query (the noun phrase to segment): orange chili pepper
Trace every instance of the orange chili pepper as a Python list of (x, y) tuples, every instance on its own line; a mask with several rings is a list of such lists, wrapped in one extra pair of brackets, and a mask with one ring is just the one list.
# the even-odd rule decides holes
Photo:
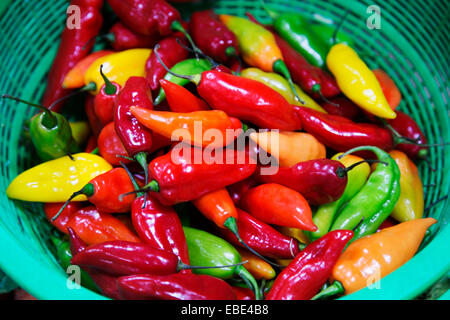
[(392, 79), (387, 73), (380, 69), (372, 70), (380, 85), (383, 93), (390, 107), (394, 110), (397, 108), (401, 101), (402, 96), (398, 88)]
[(242, 123), (236, 124), (224, 111), (218, 110), (198, 111), (186, 113), (180, 113), (164, 111), (156, 111), (134, 106), (129, 109), (139, 122), (154, 132), (159, 134), (169, 139), (176, 138), (191, 144), (204, 147), (222, 147), (234, 141), (236, 135), (231, 136), (227, 134), (227, 130), (237, 130), (242, 129)]
[(266, 151), (276, 158), (281, 167), (290, 167), (295, 165), (300, 162), (317, 159), (326, 158), (326, 147), (310, 134), (301, 132), (279, 131), (268, 131), (256, 133), (254, 132), (250, 134), (250, 138)]
[(236, 248), (242, 257), (242, 261), (248, 261), (243, 266), (253, 275), (255, 279), (259, 280), (264, 279), (269, 280), (275, 277), (276, 273), (272, 266), (263, 260), (251, 253), (246, 250), (240, 248)]
[(230, 196), (226, 188), (222, 188), (215, 191), (210, 192), (193, 201), (192, 201), (196, 208), (206, 217), (212, 221), (218, 226), (225, 229), (226, 220), (232, 217), (237, 220), (238, 214), (236, 208), (233, 201)]
[(69, 71), (65, 77), (63, 82), (62, 87), (66, 89), (73, 88), (79, 88), (85, 86), (84, 77), (86, 72), (92, 63), (99, 58), (105, 56), (109, 54), (114, 53), (114, 51), (108, 50), (101, 50), (92, 53), (81, 60)]
[(401, 223), (392, 227), (383, 229), (377, 233), (366, 236), (357, 240), (350, 244), (340, 257), (334, 267), (332, 274), (332, 279), (339, 281), (343, 286), (347, 295), (363, 288), (370, 284), (372, 280), (378, 280), (389, 274), (404, 264), (413, 257), (424, 237), (427, 229), (432, 225), (438, 221), (433, 218), (427, 218), (413, 220)]

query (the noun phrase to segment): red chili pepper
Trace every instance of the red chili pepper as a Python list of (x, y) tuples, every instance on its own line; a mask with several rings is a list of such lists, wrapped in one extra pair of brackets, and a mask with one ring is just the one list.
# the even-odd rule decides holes
[[(400, 111), (396, 110), (397, 117), (394, 119), (388, 121), (388, 123), (396, 132), (402, 136), (415, 141), (418, 144), (427, 144), (427, 139), (418, 125), (410, 116)], [(400, 143), (395, 146), (395, 148), (406, 153), (410, 159), (416, 160), (417, 159), (422, 159), (426, 157), (428, 153), (428, 149), (415, 144), (407, 143)]]
[(232, 286), (232, 288), (236, 296), (237, 300), (255, 300), (255, 296), (252, 290), (248, 288), (240, 287), (236, 286)]
[(172, 82), (168, 81), (162, 78), (159, 82), (164, 91), (168, 103), (171, 111), (176, 112), (186, 112), (205, 111), (210, 109), (206, 103), (201, 99), (197, 97), (184, 87)]
[(115, 104), (119, 93), (121, 89), (120, 85), (114, 82), (110, 82), (103, 73), (100, 66), (100, 72), (104, 79), (105, 83), (97, 94), (94, 99), (94, 107), (95, 113), (102, 124), (105, 125), (109, 123), (114, 120), (114, 116)]
[(111, 45), (115, 50), (120, 51), (136, 48), (152, 48), (160, 39), (160, 35), (154, 35), (148, 36), (137, 33), (133, 31), (128, 28), (120, 21), (114, 24), (110, 29), (106, 37), (109, 41)]
[(90, 127), (93, 133), (97, 138), (102, 130), (103, 126), (103, 125), (95, 112), (94, 104), (95, 96), (91, 95), (86, 96), (85, 105), (85, 112), (87, 116)]
[(244, 121), (248, 121), (260, 127), (272, 129), (288, 130), (289, 131), (301, 129), (301, 126), (293, 108), (280, 93), (257, 81), (218, 71), (206, 71), (201, 74), (201, 78), (193, 80), (197, 83), (197, 90), (199, 94), (213, 109), (217, 109), (225, 111), (229, 116), (237, 118)]
[[(74, 27), (67, 24), (61, 35), (61, 41), (55, 58), (49, 72), (47, 79), (47, 84), (41, 104), (48, 107), (57, 100), (67, 95), (70, 91), (62, 87), (66, 74), (83, 58), (91, 51), (94, 43), (86, 44), (89, 40), (97, 35), (103, 22), (103, 19), (100, 11), (103, 4), (103, 0), (71, 0), (70, 5), (78, 6), (80, 9), (79, 26)], [(57, 112), (62, 108), (62, 103), (58, 103), (52, 107), (53, 111)]]
[[(240, 236), (247, 245), (258, 253), (269, 258), (286, 259), (292, 259), (300, 252), (298, 240), (283, 235), (267, 224), (261, 221), (242, 210), (238, 209), (238, 217), (237, 224)], [(224, 229), (220, 229), (219, 232), (229, 241), (236, 245), (243, 246), (231, 231)]]
[(354, 232), (347, 230), (334, 230), (310, 244), (296, 256), (294, 260), (278, 275), (266, 298), (268, 300), (309, 300), (315, 295), (329, 278), (332, 272), (332, 269), (348, 241), (352, 238)]
[(137, 198), (132, 205), (131, 215), (134, 228), (142, 241), (148, 245), (174, 253), (184, 264), (189, 264), (189, 258), (186, 240), (179, 217), (172, 207), (162, 205), (155, 199), (148, 194), (146, 198), (142, 196)]
[(111, 122), (103, 128), (98, 137), (98, 141), (97, 142), (99, 150), (100, 155), (109, 163), (114, 166), (119, 166), (121, 161), (125, 164), (132, 162), (124, 157), (128, 157), (128, 154), (116, 132), (114, 122)]
[(317, 229), (312, 220), (312, 214), (311, 209), (306, 200), (299, 192), (279, 184), (273, 183), (267, 183), (250, 189), (243, 197), (240, 203), (242, 208), (256, 218), (266, 223), (271, 224), (311, 231), (316, 231)]
[(118, 284), (120, 295), (123, 299), (136, 300), (148, 299), (171, 300), (237, 300), (233, 290), (229, 284), (223, 280), (212, 276), (191, 274), (176, 273), (164, 276), (145, 274), (147, 275), (136, 275), (121, 277), (118, 280)]
[(237, 39), (233, 32), (232, 32), (219, 20), (218, 15), (211, 10), (200, 11), (194, 12), (191, 16), (189, 24), (189, 30), (193, 40), (198, 47), (203, 53), (220, 62), (224, 63), (228, 62), (239, 55), (239, 47)]
[[(179, 38), (172, 36), (164, 39), (159, 42), (159, 48), (158, 53), (160, 58), (163, 62), (168, 68), (172, 68), (175, 64), (188, 58), (189, 52), (178, 43), (179, 40), (183, 45), (187, 44), (185, 38)], [(163, 79), (167, 72), (158, 60), (154, 51), (152, 51), (146, 63), (146, 78), (148, 82), (150, 88), (153, 92), (157, 92), (160, 87), (160, 80)]]
[(71, 264), (95, 269), (102, 272), (115, 276), (119, 276), (150, 273), (150, 274), (165, 275), (175, 273), (179, 271), (183, 264), (178, 264), (179, 260), (176, 255), (171, 252), (152, 247), (145, 244), (133, 242), (116, 240), (117, 241), (109, 241), (89, 246), (84, 250), (71, 258)]
[[(88, 273), (102, 293), (104, 295), (112, 299), (120, 299), (119, 291), (117, 284), (117, 278), (113, 276), (100, 272), (90, 268), (83, 268)], [(72, 228), (68, 228), (68, 232), (70, 237), (70, 242), (72, 257), (83, 251), (88, 247), (83, 241), (76, 233)]]
[(356, 123), (346, 118), (338, 116), (321, 113), (311, 109), (303, 107), (299, 107), (295, 109), (305, 131), (311, 134), (322, 143), (336, 151), (344, 152), (352, 148), (365, 145), (369, 145), (378, 147), (386, 151), (392, 150), (394, 146), (393, 138), (389, 130), (373, 124), (360, 123)]
[(64, 204), (65, 203), (45, 203), (44, 208), (44, 212), (49, 222), (59, 230), (64, 233), (67, 233), (67, 224), (71, 216), (75, 213), (82, 208), (86, 206), (86, 204), (82, 202), (70, 202), (64, 209), (60, 214), (58, 219), (52, 221), (52, 219), (59, 211)]
[(133, 31), (143, 35), (151, 36), (157, 34), (164, 36), (169, 35), (172, 31), (172, 22), (181, 20), (179, 12), (164, 0), (107, 0), (113, 10), (122, 22)]
[(347, 176), (345, 166), (338, 161), (327, 159), (317, 159), (308, 161), (300, 162), (291, 167), (280, 167), (276, 173), (269, 175), (262, 175), (260, 170), (256, 170), (254, 177), (258, 182), (265, 183), (275, 183), (280, 184), (295, 190), (305, 197), (308, 202), (313, 205), (317, 205), (331, 202), (337, 200), (343, 193), (347, 184)]
[(235, 205), (238, 206), (240, 203), (240, 201), (247, 191), (258, 184), (255, 179), (252, 176), (248, 178), (231, 185), (227, 186), (227, 189)]
[[(238, 151), (232, 152), (232, 157), (228, 157), (225, 151), (220, 153), (221, 149), (212, 151), (211, 154), (213, 158), (206, 161), (201, 157), (204, 155), (202, 149), (184, 147), (180, 149), (173, 148), (170, 152), (151, 161), (148, 167), (150, 179), (155, 179), (149, 183), (144, 189), (151, 191), (152, 195), (165, 205), (171, 205), (182, 202), (194, 200), (209, 192), (225, 187), (250, 176), (256, 169), (256, 163), (250, 160), (246, 157), (245, 152)], [(218, 155), (217, 161), (208, 161), (213, 159)], [(195, 159), (200, 155), (200, 159)]]
[(94, 206), (89, 206), (80, 209), (72, 215), (67, 223), (67, 227), (72, 228), (84, 242), (90, 245), (93, 244), (116, 240), (121, 240), (135, 242), (140, 242), (136, 235), (118, 219), (110, 214), (101, 212)]
[(327, 99), (330, 101), (321, 103), (321, 106), (326, 110), (328, 114), (340, 116), (347, 118), (354, 121), (363, 116), (363, 112), (361, 110), (357, 105), (347, 98), (343, 96), (334, 97)]

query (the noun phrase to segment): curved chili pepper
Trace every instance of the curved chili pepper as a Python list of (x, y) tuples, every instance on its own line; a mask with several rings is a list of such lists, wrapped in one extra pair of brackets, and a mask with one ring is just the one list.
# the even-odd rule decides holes
[(94, 102), (94, 107), (95, 113), (102, 124), (102, 125), (106, 125), (114, 120), (114, 114), (115, 104), (119, 93), (121, 89), (120, 85), (114, 82), (109, 81), (107, 77), (103, 74), (102, 70), (102, 66), (100, 66), (100, 73), (104, 80), (105, 84), (101, 88), (99, 92), (95, 95)]
[(353, 231), (343, 230), (337, 230), (329, 233), (310, 244), (298, 254), (292, 262), (278, 275), (266, 297), (267, 300), (309, 300), (317, 293), (330, 276), (336, 263), (344, 248), (353, 235)]
[(239, 54), (239, 47), (236, 36), (219, 20), (219, 16), (212, 10), (206, 10), (202, 11), (196, 11), (190, 16), (189, 29), (190, 33), (195, 43), (199, 48), (203, 52), (207, 55), (216, 60), (223, 63), (230, 62), (231, 59), (237, 57)]
[[(299, 243), (296, 239), (285, 236), (280, 233), (267, 224), (261, 221), (242, 210), (237, 209), (239, 218), (237, 221), (237, 225), (239, 230), (239, 234), (244, 242), (251, 248), (261, 255), (271, 258), (286, 259), (295, 257), (300, 252)], [(242, 247), (243, 246), (231, 231), (224, 229), (220, 229), (219, 232), (229, 241), (234, 244)]]
[(317, 227), (312, 223), (312, 214), (311, 209), (306, 200), (301, 194), (294, 190), (276, 183), (266, 183), (251, 189), (245, 194), (240, 203), (244, 210), (265, 223), (277, 225), (302, 229), (303, 230), (316, 231)]
[(347, 204), (340, 212), (333, 224), (330, 230), (351, 229), (356, 228), (353, 241), (365, 235), (375, 232), (384, 220), (389, 216), (398, 200), (400, 195), (400, 173), (399, 168), (394, 159), (387, 153), (377, 147), (369, 146), (362, 146), (350, 150), (339, 157), (342, 157), (355, 151), (365, 150), (369, 150), (374, 153), (381, 162), (371, 174), (366, 183), (361, 189)]
[(296, 165), (289, 167), (280, 167), (276, 173), (269, 175), (261, 174), (261, 170), (256, 170), (254, 177), (258, 181), (264, 183), (275, 183), (283, 185), (299, 192), (311, 205), (317, 205), (331, 202), (337, 200), (343, 193), (347, 185), (347, 172), (344, 165), (335, 160), (325, 159), (316, 159), (297, 163)]
[(386, 151), (392, 150), (394, 146), (393, 138), (389, 130), (373, 124), (359, 123), (353, 122), (346, 118), (338, 116), (321, 113), (304, 107), (297, 107), (296, 110), (304, 130), (311, 134), (327, 146), (337, 151), (344, 152), (351, 148), (366, 145), (376, 146)]
[(198, 98), (188, 90), (182, 86), (162, 78), (159, 82), (160, 82), (161, 87), (164, 91), (167, 101), (172, 112), (184, 112), (205, 111), (210, 109), (206, 103), (202, 99)]
[(180, 15), (178, 11), (164, 0), (107, 0), (113, 10), (124, 24), (132, 30), (140, 34), (150, 36), (157, 34), (164, 36), (169, 35), (173, 30), (173, 26), (174, 22), (179, 22), (180, 18)]
[(145, 243), (151, 246), (174, 253), (184, 264), (190, 264), (188, 250), (185, 237), (179, 217), (172, 207), (162, 205), (155, 199), (148, 194), (146, 199), (142, 196), (137, 198), (132, 204), (131, 214), (133, 225), (140, 239)]
[(86, 206), (84, 202), (71, 202), (64, 208), (60, 214), (58, 219), (54, 220), (51, 219), (58, 213), (65, 203), (44, 203), (44, 212), (46, 216), (48, 221), (55, 227), (63, 233), (67, 233), (67, 224), (72, 215), (82, 208)]
[[(129, 109), (139, 122), (149, 129), (169, 139), (179, 138), (179, 140), (189, 144), (201, 147), (216, 148), (225, 146), (234, 141), (237, 135), (235, 133), (242, 132), (242, 124), (238, 121), (233, 121), (228, 117), (226, 113), (220, 110), (211, 110), (179, 113), (167, 111), (155, 111), (133, 106)], [(200, 129), (206, 135), (195, 133)], [(208, 139), (208, 131), (213, 132)], [(227, 134), (231, 131), (233, 135)], [(179, 135), (176, 136), (178, 130)]]
[(398, 143), (395, 148), (406, 153), (410, 159), (416, 160), (425, 158), (428, 154), (428, 149), (424, 146), (420, 146), (422, 143), (423, 145), (427, 144), (427, 139), (418, 125), (410, 116), (400, 111), (396, 110), (397, 117), (394, 119), (386, 121), (399, 135), (408, 139), (416, 142), (415, 144), (407, 143)]
[[(426, 218), (424, 219), (417, 219), (401, 223), (392, 227), (384, 229), (376, 233), (357, 240), (350, 244), (341, 256), (334, 266), (331, 279), (336, 280), (335, 288), (337, 283), (341, 284), (345, 290), (345, 294), (349, 294), (359, 290), (371, 283), (369, 279), (377, 275), (382, 278), (389, 274), (404, 264), (413, 257), (422, 241), (428, 228), (437, 222), (434, 218)], [(335, 290), (338, 292), (344, 290)]]
[(357, 120), (359, 118), (363, 115), (360, 108), (350, 100), (343, 96), (338, 96), (327, 99), (330, 101), (321, 103), (322, 108), (325, 109), (328, 114), (344, 117), (353, 121)]
[(231, 198), (236, 206), (238, 206), (244, 194), (251, 188), (257, 185), (258, 184), (252, 175), (251, 177), (244, 179), (226, 187), (228, 191)]
[(40, 159), (46, 161), (59, 158), (69, 154), (76, 153), (80, 151), (79, 147), (74, 138), (72, 132), (70, 125), (66, 118), (62, 115), (52, 111), (42, 106), (35, 104), (5, 94), (1, 96), (4, 98), (11, 99), (15, 101), (24, 103), (28, 105), (42, 110), (43, 112), (37, 114), (30, 119), (29, 126), (29, 132), (31, 140)]
[(126, 164), (132, 161), (125, 158), (129, 156), (116, 132), (114, 122), (111, 122), (105, 126), (99, 134), (97, 143), (100, 155), (109, 163), (114, 166), (119, 166), (121, 161)]
[(136, 275), (121, 277), (118, 280), (118, 285), (121, 297), (125, 299), (138, 300), (146, 299), (175, 300), (235, 300), (236, 298), (233, 290), (230, 285), (221, 279), (207, 275), (185, 274), (178, 273), (164, 276), (154, 275)]
[[(69, 23), (63, 31), (61, 35), (61, 39), (57, 53), (49, 72), (47, 79), (47, 85), (41, 103), (47, 108), (60, 98), (67, 96), (70, 91), (62, 88), (62, 85), (67, 74), (76, 64), (90, 52), (94, 44), (90, 42), (85, 48), (85, 44), (92, 38), (97, 35), (101, 27), (103, 20), (101, 12), (101, 8), (103, 4), (103, 0), (72, 0), (70, 4), (79, 7), (80, 16), (79, 21), (80, 25), (76, 28), (70, 28)], [(58, 103), (52, 107), (54, 111), (58, 111), (62, 108), (62, 103)]]
[(135, 242), (140, 242), (137, 236), (121, 221), (110, 214), (101, 212), (94, 206), (90, 206), (82, 208), (72, 215), (67, 223), (67, 227), (72, 228), (78, 235), (81, 239), (89, 245), (110, 241), (119, 240)]
[(114, 50), (119, 51), (136, 48), (151, 48), (159, 41), (160, 37), (159, 35), (154, 35), (148, 36), (137, 33), (133, 31), (128, 28), (120, 21), (114, 24), (109, 30), (108, 34), (104, 35), (103, 38), (106, 38), (114, 49)]
[(243, 265), (257, 280), (264, 279), (269, 280), (274, 278), (277, 274), (270, 264), (260, 258), (252, 253), (244, 249), (236, 248), (236, 249), (242, 257), (242, 261), (248, 261)]
[(89, 68), (92, 63), (98, 59), (114, 52), (110, 50), (101, 50), (92, 53), (88, 55), (82, 59), (77, 63), (73, 67), (66, 75), (62, 84), (63, 89), (80, 88), (85, 84), (84, 81), (85, 73)]
[[(213, 159), (218, 151), (219, 161), (212, 161), (212, 163), (204, 161), (195, 161), (196, 153), (195, 148), (184, 147), (180, 149), (173, 148), (170, 152), (151, 161), (148, 168), (150, 178), (155, 179), (142, 189), (148, 191), (164, 205), (171, 205), (182, 202), (194, 200), (209, 192), (216, 190), (244, 179), (250, 176), (256, 170), (256, 163), (246, 160), (245, 152), (237, 151), (233, 152), (232, 159), (228, 158), (223, 158), (224, 154), (219, 151), (215, 150), (211, 152)], [(200, 154), (196, 154), (202, 156), (202, 150), (199, 149)], [(218, 181), (217, 177), (221, 177)]]
[[(168, 68), (171, 68), (179, 62), (187, 59), (189, 55), (188, 51), (180, 45), (179, 40), (184, 45), (186, 41), (184, 38), (178, 38), (173, 36), (165, 38), (158, 43), (159, 47), (158, 53), (160, 56), (160, 58)], [(146, 63), (146, 78), (148, 82), (150, 88), (152, 92), (156, 92), (160, 87), (159, 81), (164, 78), (167, 72), (158, 60), (154, 51), (153, 50)]]
[(394, 110), (397, 108), (401, 101), (402, 96), (398, 88), (393, 80), (389, 76), (386, 72), (380, 69), (372, 70), (380, 85), (384, 95), (390, 106)]
[(409, 159), (405, 153), (397, 150), (393, 150), (388, 154), (394, 159), (398, 166), (400, 171), (400, 197), (390, 216), (400, 222), (404, 222), (410, 220), (422, 218), (424, 209), (424, 200), (423, 187), (418, 170), (415, 164)]

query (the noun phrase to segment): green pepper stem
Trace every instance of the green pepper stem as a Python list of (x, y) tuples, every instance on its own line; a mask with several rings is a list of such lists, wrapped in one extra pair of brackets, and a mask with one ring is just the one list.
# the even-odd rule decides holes
[(84, 193), (83, 189), (85, 188), (83, 187), (84, 188), (80, 190), (73, 193), (69, 198), (63, 205), (59, 210), (51, 219), (52, 223), (53, 222), (59, 217), (62, 212), (67, 206), (70, 202), (71, 200), (80, 195), (83, 195)]
[(340, 105), (329, 100), (325, 97), (321, 91), (321, 86), (320, 84), (316, 84), (312, 86), (311, 90), (313, 93), (317, 93), (323, 102), (330, 104), (336, 107), (340, 107)]
[(79, 94), (87, 91), (91, 91), (96, 90), (96, 86), (95, 82), (90, 82), (90, 83), (82, 87), (77, 90), (70, 93), (54, 101), (48, 108), (50, 110), (51, 110), (58, 104), (63, 101)]
[(332, 38), (332, 44), (335, 45), (336, 43), (337, 35), (345, 20), (349, 13), (350, 9), (351, 8), (347, 8), (346, 11), (337, 25), (333, 33)]
[(188, 269), (213, 269), (226, 268), (237, 267), (242, 265), (248, 262), (249, 261), (244, 261), (234, 264), (227, 265), (213, 266), (194, 266), (183, 263), (181, 260), (178, 260), (177, 267), (177, 272)]
[(159, 192), (160, 190), (158, 182), (155, 180), (153, 180), (143, 187), (143, 188), (129, 192), (122, 194), (118, 197), (121, 202), (123, 198), (128, 195), (135, 194), (143, 192), (147, 193), (147, 192), (151, 191), (155, 192)]
[(388, 163), (379, 160), (373, 159), (369, 159), (365, 160), (362, 160), (355, 163), (345, 168), (339, 167), (336, 169), (336, 173), (338, 177), (343, 178), (346, 176), (349, 171), (360, 165), (364, 163), (370, 163), (368, 164), (377, 163), (381, 163), (385, 165), (388, 165)]
[(199, 60), (199, 56), (198, 55), (199, 53), (203, 54), (203, 53), (200, 48), (198, 48), (195, 44), (193, 40), (189, 34), (178, 20), (176, 20), (172, 22), (171, 27), (172, 30), (180, 32), (184, 35), (190, 44), (193, 49), (197, 60)]
[[(120, 164), (124, 169), (127, 173), (132, 183), (135, 190), (138, 190), (139, 188), (139, 186), (135, 178), (131, 173), (126, 165), (121, 161), (120, 160)], [(137, 198), (145, 194), (143, 193), (137, 193)]]
[(343, 293), (345, 291), (343, 286), (341, 282), (337, 281), (335, 281), (335, 282), (323, 290), (322, 290), (311, 299), (312, 300), (317, 300), (326, 298), (339, 294)]
[(178, 74), (169, 69), (164, 63), (161, 59), (158, 53), (158, 48), (159, 50), (160, 46), (158, 43), (156, 46), (155, 44), (154, 50), (153, 50), (157, 59), (159, 62), (168, 73), (174, 76), (191, 81), (197, 85), (200, 83), (201, 76), (200, 74), (196, 75), (184, 75)]
[(103, 72), (103, 64), (101, 64), (100, 67), (100, 73), (105, 83), (105, 85), (104, 92), (108, 95), (112, 95), (116, 94), (117, 90), (116, 85), (115, 87), (112, 83), (106, 76)]
[(242, 265), (239, 265), (235, 270), (235, 274), (239, 276), (255, 294), (255, 300), (261, 300), (261, 295), (259, 287), (256, 280), (255, 279), (251, 273)]
[(269, 9), (263, 0), (260, 0), (260, 4), (261, 6), (271, 18), (275, 20), (279, 15), (279, 13), (273, 10)]
[(299, 96), (296, 89), (295, 88), (292, 78), (288, 69), (286, 65), (283, 60), (279, 59), (274, 62), (272, 67), (274, 72), (278, 73), (285, 77), (288, 82), (290, 87), (296, 98), (300, 103), (304, 105), (305, 101), (299, 97)]
[(98, 155), (99, 153), (99, 148), (97, 147), (94, 149), (89, 153), (94, 154)]
[(53, 128), (57, 125), (57, 121), (58, 122), (56, 117), (51, 110), (41, 105), (32, 103), (18, 98), (7, 94), (3, 94), (1, 97), (4, 99), (9, 99), (26, 104), (33, 107), (37, 108), (44, 112), (46, 116), (42, 121), (42, 123), (45, 127), (49, 129)]
[(337, 157), (338, 161), (339, 160), (348, 155), (355, 152), (360, 151), (371, 151), (377, 155), (377, 157), (380, 157), (382, 151), (383, 153), (384, 151), (377, 147), (373, 146), (360, 146), (349, 150), (342, 154)]
[[(205, 54), (202, 52), (197, 52), (201, 57), (207, 60), (211, 63), (212, 68), (215, 68), (219, 66), (220, 64), (218, 63), (213, 59), (209, 56)], [(176, 42), (184, 49), (190, 52), (191, 52), (195, 53), (196, 51), (186, 46), (181, 42), (179, 38), (175, 38)]]

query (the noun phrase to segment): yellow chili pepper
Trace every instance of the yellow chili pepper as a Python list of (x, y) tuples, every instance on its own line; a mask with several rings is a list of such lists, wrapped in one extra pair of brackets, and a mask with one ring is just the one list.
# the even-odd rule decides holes
[(237, 249), (241, 256), (243, 261), (248, 261), (243, 266), (253, 275), (255, 279), (259, 280), (264, 279), (269, 280), (275, 277), (276, 273), (272, 266), (260, 258), (253, 254), (243, 249), (237, 248)]
[(241, 71), (240, 76), (258, 81), (265, 84), (281, 94), (289, 103), (294, 105), (307, 107), (323, 113), (327, 113), (324, 109), (302, 90), (298, 85), (294, 84), (295, 89), (300, 98), (304, 101), (304, 104), (298, 101), (294, 93), (290, 87), (289, 82), (279, 74), (269, 72), (265, 72), (257, 68), (247, 68)]
[(396, 117), (396, 113), (391, 109), (384, 95), (381, 87), (375, 75), (359, 57), (357, 53), (350, 47), (340, 42), (332, 47), (327, 56), (327, 63), (328, 69), (332, 72), (336, 79), (338, 86), (346, 96), (356, 104), (366, 111), (382, 118), (393, 119)]
[(90, 132), (90, 128), (88, 122), (84, 121), (77, 121), (73, 122), (69, 122), (72, 131), (72, 135), (76, 143), (80, 146), (86, 141), (89, 136)]
[[(80, 153), (72, 155), (72, 159), (68, 156), (63, 157), (45, 162), (27, 170), (16, 177), (7, 188), (6, 193), (9, 198), (26, 201), (51, 203), (56, 202), (65, 202), (75, 192), (80, 190), (91, 180), (97, 176), (112, 169), (111, 165), (101, 157), (90, 153)], [(74, 198), (73, 201), (87, 201), (86, 195), (81, 195)]]
[(392, 217), (398, 221), (403, 222), (415, 219), (419, 219), (422, 218), (424, 209), (424, 202), (423, 187), (418, 170), (415, 164), (408, 158), (406, 154), (400, 151), (394, 150), (389, 153), (396, 162), (400, 170), (400, 186), (401, 192), (400, 197), (391, 214)]
[(91, 93), (96, 95), (104, 84), (104, 80), (100, 73), (100, 66), (102, 65), (102, 71), (109, 81), (119, 84), (122, 88), (130, 76), (145, 77), (145, 68), (146, 62), (152, 51), (151, 49), (143, 49), (131, 49), (122, 51), (104, 56), (94, 61), (86, 71), (84, 79), (85, 85), (89, 85), (94, 82), (97, 88), (93, 91)]
[(334, 267), (332, 273), (332, 280), (336, 280), (340, 282), (344, 288), (347, 295), (365, 287), (373, 282), (384, 277), (400, 267), (413, 257), (424, 237), (428, 228), (438, 221), (433, 218), (426, 218), (413, 220), (401, 223), (392, 227), (386, 228), (378, 232), (359, 239), (350, 244), (340, 257)]
[(299, 241), (304, 244), (309, 244), (310, 242), (310, 240), (301, 229), (295, 228), (285, 227), (281, 226), (277, 226), (276, 229), (281, 233), (286, 236), (291, 237), (298, 240)]
[(267, 131), (265, 132), (254, 132), (250, 133), (250, 138), (266, 151), (278, 160), (279, 167), (291, 167), (299, 162), (324, 158), (326, 157), (326, 147), (313, 136), (307, 133), (300, 132), (280, 131)]

